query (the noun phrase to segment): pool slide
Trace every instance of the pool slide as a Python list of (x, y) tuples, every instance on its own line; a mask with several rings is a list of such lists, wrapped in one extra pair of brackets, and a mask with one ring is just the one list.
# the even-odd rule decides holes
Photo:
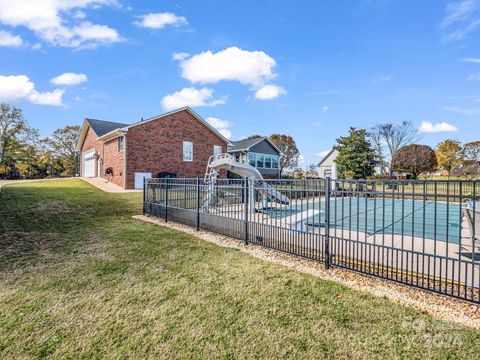
[[(236, 161), (234, 157), (229, 154), (224, 153), (219, 155), (213, 155), (209, 160), (205, 177), (205, 183), (209, 185), (214, 185), (219, 172), (221, 169), (230, 170), (230, 171), (254, 182), (255, 189), (259, 191), (268, 200), (277, 202), (281, 204), (288, 205), (291, 200), (286, 196), (278, 191), (264, 180), (261, 174), (255, 167)], [(207, 193), (207, 202), (209, 203), (212, 195)], [(255, 203), (251, 201), (252, 206)]]

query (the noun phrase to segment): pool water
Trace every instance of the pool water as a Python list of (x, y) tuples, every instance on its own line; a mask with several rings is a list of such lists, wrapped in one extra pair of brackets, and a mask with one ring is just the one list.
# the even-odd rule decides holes
[[(459, 243), (461, 232), (461, 207), (459, 203), (435, 201), (380, 198), (345, 198), (331, 198), (330, 203), (330, 226), (355, 231), (366, 232), (370, 234), (393, 234), (440, 240), (455, 243)], [(325, 226), (325, 200), (319, 203), (278, 208), (267, 209), (263, 211), (270, 216), (280, 218), (291, 216), (310, 209), (320, 209), (320, 214), (307, 219), (306, 224), (314, 226)]]

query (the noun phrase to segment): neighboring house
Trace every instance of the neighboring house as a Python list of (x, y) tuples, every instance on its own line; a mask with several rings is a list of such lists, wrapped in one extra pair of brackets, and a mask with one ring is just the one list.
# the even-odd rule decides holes
[[(228, 153), (234, 156), (237, 161), (256, 167), (260, 172), (264, 178), (279, 178), (280, 176), (279, 164), (281, 152), (275, 144), (267, 137), (256, 137), (237, 141), (230, 141), (231, 144), (228, 148)], [(227, 177), (235, 177), (233, 173), (227, 172)]]
[(335, 161), (338, 155), (338, 151), (334, 149), (331, 149), (319, 163), (318, 166), (318, 173), (321, 178), (324, 178), (329, 177), (333, 179), (337, 179), (337, 165)]
[[(337, 165), (335, 161), (338, 155), (338, 151), (332, 148), (323, 159), (319, 162), (318, 167), (318, 173), (320, 177), (324, 178), (329, 177), (333, 179), (337, 179), (338, 177), (337, 169)], [(376, 161), (374, 172), (375, 175), (384, 175), (379, 161)]]
[(172, 173), (179, 177), (189, 177), (204, 176), (208, 160), (212, 154), (226, 152), (229, 141), (189, 107), (186, 107), (129, 125), (121, 123), (85, 118), (77, 146), (80, 156), (80, 175), (86, 177), (102, 177), (126, 189), (143, 188), (143, 177), (157, 177), (161, 174)]

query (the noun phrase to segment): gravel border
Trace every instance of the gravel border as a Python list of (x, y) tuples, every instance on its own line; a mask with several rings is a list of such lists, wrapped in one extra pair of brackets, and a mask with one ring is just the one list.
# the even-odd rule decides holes
[(350, 288), (381, 297), (385, 297), (396, 303), (413, 308), (423, 313), (428, 314), (445, 321), (473, 328), (480, 329), (480, 306), (464, 301), (418, 289), (352, 271), (335, 268), (326, 270), (323, 264), (264, 248), (253, 244), (245, 245), (242, 241), (202, 230), (198, 231), (192, 227), (171, 221), (167, 222), (161, 219), (142, 215), (137, 215), (132, 218), (178, 230), (194, 236), (202, 240), (210, 242), (220, 246), (237, 249), (251, 256), (278, 264), (324, 279), (340, 283)]

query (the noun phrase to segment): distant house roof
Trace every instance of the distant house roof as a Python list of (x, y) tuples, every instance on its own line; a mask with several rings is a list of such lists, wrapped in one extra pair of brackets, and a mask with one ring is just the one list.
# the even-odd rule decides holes
[(335, 150), (333, 147), (323, 158), (318, 164), (318, 166), (322, 166), (322, 165), (328, 158), (334, 154)]
[(228, 151), (231, 152), (243, 151), (247, 151), (252, 147), (260, 142), (264, 140), (268, 142), (271, 145), (280, 153), (281, 153), (280, 149), (267, 137), (263, 137), (260, 136), (241, 140), (237, 141), (229, 141), (232, 145), (228, 147)]
[(129, 125), (127, 124), (121, 123), (103, 120), (86, 118), (85, 120), (87, 121), (90, 126), (97, 136), (98, 137), (100, 137), (116, 129), (121, 128), (122, 128)]

